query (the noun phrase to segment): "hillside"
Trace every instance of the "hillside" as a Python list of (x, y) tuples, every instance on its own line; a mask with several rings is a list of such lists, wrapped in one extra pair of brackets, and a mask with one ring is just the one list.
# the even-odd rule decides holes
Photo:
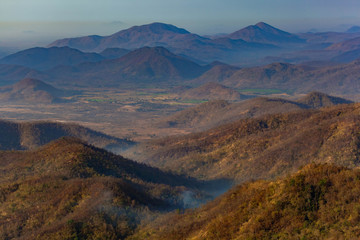
[(127, 148), (134, 144), (132, 141), (124, 139), (120, 139), (100, 133), (84, 127), (74, 124), (47, 122), (24, 122), (20, 123), (0, 120), (0, 128), (2, 133), (0, 137), (0, 150), (12, 150), (33, 149), (65, 136), (75, 137), (101, 148), (105, 148), (112, 151), (116, 151)]
[(55, 68), (48, 73), (55, 78), (55, 81), (62, 81), (73, 82), (75, 79), (77, 83), (80, 83), (90, 85), (95, 84), (108, 85), (114, 85), (124, 83), (124, 82), (129, 83), (169, 81), (188, 79), (196, 77), (202, 74), (207, 68), (201, 66), (187, 59), (174, 54), (162, 47), (145, 47), (133, 51), (118, 59), (101, 61), (102, 62), (81, 64), (74, 67), (63, 67)]
[(107, 59), (114, 59), (119, 58), (125, 55), (131, 51), (126, 49), (120, 48), (108, 48), (99, 53), (102, 56)]
[(340, 104), (349, 104), (354, 102), (341, 98), (327, 95), (323, 93), (317, 92), (311, 92), (302, 98), (298, 99), (297, 102), (308, 106), (311, 108), (315, 108), (328, 107)]
[(258, 181), (241, 184), (215, 200), (196, 210), (188, 211), (183, 214), (172, 213), (159, 219), (155, 222), (142, 227), (131, 239), (154, 239), (158, 240), (167, 239), (206, 239), (210, 240), (253, 239), (357, 239), (359, 235), (359, 225), (360, 221), (358, 209), (358, 198), (360, 191), (358, 182), (360, 177), (360, 171), (328, 165), (318, 165), (312, 164), (304, 167), (293, 175), (273, 181)]
[(281, 44), (302, 43), (306, 42), (304, 40), (293, 34), (283, 31), (263, 22), (260, 22), (255, 25), (251, 25), (228, 35), (227, 37), (231, 39), (241, 39), (250, 42), (254, 42), (272, 44), (276, 44), (274, 45)]
[(143, 165), (86, 144), (76, 139), (70, 138), (64, 138), (48, 144), (34, 151), (6, 151), (0, 152), (0, 239), (7, 239), (19, 238), (24, 239), (90, 239), (94, 238), (107, 239), (121, 239), (129, 235), (140, 221), (158, 214), (159, 212), (183, 206), (182, 194), (186, 191), (190, 191), (190, 180)]
[(28, 103), (32, 104), (37, 103), (35, 104), (42, 103), (49, 103), (58, 102), (62, 100), (60, 98), (68, 95), (71, 93), (64, 90), (58, 89), (42, 81), (35, 79), (30, 78), (26, 78), (10, 86), (0, 87), (0, 100), (7, 102), (12, 102), (28, 104)]
[(242, 182), (250, 179), (271, 178), (293, 172), (301, 166), (312, 162), (319, 163), (325, 162), (350, 167), (358, 167), (360, 137), (359, 134), (360, 104), (348, 104), (313, 110), (301, 110), (289, 113), (268, 115), (256, 118), (244, 119), (202, 132), (181, 136), (169, 137), (141, 144), (134, 148), (129, 156), (138, 161), (145, 162), (163, 169), (168, 169), (202, 179), (217, 179), (221, 178), (232, 179), (236, 182)]
[(209, 101), (198, 105), (194, 107), (183, 110), (161, 120), (157, 125), (160, 127), (185, 128), (189, 131), (194, 132), (211, 128), (227, 123), (241, 119), (251, 118), (263, 116), (269, 114), (284, 113), (304, 109), (316, 108), (333, 106), (339, 104), (347, 104), (352, 102), (348, 100), (328, 95), (318, 92), (312, 92), (295, 101), (278, 98), (271, 98), (259, 97), (241, 101), (236, 103), (232, 103), (222, 100)]
[(230, 65), (224, 64), (217, 64), (213, 66), (210, 69), (200, 76), (192, 81), (193, 82), (199, 84), (204, 84), (208, 82), (217, 82), (221, 83), (223, 80), (228, 78), (238, 70), (240, 69), (238, 68)]
[(0, 64), (19, 65), (27, 67), (38, 70), (46, 70), (54, 67), (60, 65), (76, 65), (85, 62), (95, 62), (100, 61), (105, 59), (101, 55), (94, 53), (85, 53), (78, 50), (67, 47), (59, 47), (43, 48), (37, 47), (24, 50), (10, 55), (0, 59)]
[(360, 37), (356, 37), (358, 38), (355, 38), (347, 40), (337, 43), (336, 43), (333, 44), (326, 49), (330, 50), (335, 50), (341, 52), (345, 52), (358, 49), (360, 48)]
[(187, 99), (208, 100), (216, 100), (218, 99), (232, 101), (237, 101), (242, 100), (246, 97), (234, 89), (227, 87), (217, 83), (211, 82), (204, 84), (199, 87), (191, 89), (188, 90), (179, 94), (179, 97), (183, 99)]

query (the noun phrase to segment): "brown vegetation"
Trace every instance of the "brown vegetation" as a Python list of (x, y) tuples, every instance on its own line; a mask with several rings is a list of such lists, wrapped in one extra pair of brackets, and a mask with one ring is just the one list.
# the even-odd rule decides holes
[(237, 186), (224, 195), (200, 208), (195, 210), (190, 210), (183, 214), (173, 213), (161, 218), (156, 222), (140, 229), (138, 233), (129, 239), (154, 239), (159, 240), (164, 239), (222, 239), (226, 240), (235, 239), (357, 239), (360, 235), (360, 207), (359, 203), (360, 189), (360, 172), (330, 165), (318, 165), (310, 164), (295, 174), (275, 181), (256, 181)]

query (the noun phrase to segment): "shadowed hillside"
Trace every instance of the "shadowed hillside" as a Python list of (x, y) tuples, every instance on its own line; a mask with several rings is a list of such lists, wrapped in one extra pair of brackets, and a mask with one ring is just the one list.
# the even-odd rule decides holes
[(137, 224), (154, 214), (158, 214), (161, 211), (183, 206), (182, 194), (190, 188), (186, 187), (192, 184), (189, 179), (163, 172), (157, 169), (143, 165), (86, 144), (73, 138), (64, 138), (48, 144), (34, 151), (0, 151), (0, 239), (7, 239), (19, 238), (24, 239), (90, 239), (94, 238), (107, 239), (121, 239), (132, 233)]
[(157, 221), (142, 228), (131, 239), (154, 239), (159, 240), (164, 239), (207, 239), (211, 240), (252, 239), (357, 239), (359, 235), (359, 198), (360, 190), (359, 186), (360, 172), (356, 170), (350, 170), (345, 168), (328, 165), (312, 165), (306, 166), (293, 175), (274, 181), (257, 181), (239, 185), (217, 199), (196, 210), (188, 211), (183, 214), (172, 213), (161, 218)]
[(134, 142), (124, 139), (120, 139), (100, 133), (84, 127), (74, 124), (70, 124), (50, 122), (32, 122), (18, 123), (0, 120), (0, 127), (1, 131), (0, 140), (0, 150), (12, 150), (33, 149), (57, 139), (67, 136), (76, 137), (96, 146), (108, 149), (112, 151), (116, 151), (127, 148), (134, 144)]

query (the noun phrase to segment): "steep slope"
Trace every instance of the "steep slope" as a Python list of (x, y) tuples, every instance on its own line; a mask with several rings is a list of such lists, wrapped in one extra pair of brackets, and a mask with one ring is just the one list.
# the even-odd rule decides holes
[(131, 233), (136, 226), (143, 219), (158, 212), (183, 206), (181, 195), (184, 191), (191, 190), (187, 186), (192, 184), (190, 180), (182, 177), (162, 172), (160, 170), (143, 165), (94, 147), (72, 138), (64, 138), (51, 143), (35, 151), (9, 152), (0, 152), (0, 202), (0, 238), (5, 239), (17, 238), (28, 239), (55, 239), (74, 238), (89, 239), (93, 238), (110, 239), (122, 239)]
[(60, 98), (66, 96), (66, 91), (61, 90), (39, 80), (30, 78), (26, 78), (13, 85), (0, 88), (0, 98), (2, 101), (9, 102), (34, 103), (50, 103), (60, 101)]
[(59, 65), (76, 65), (85, 62), (95, 62), (100, 61), (105, 59), (101, 55), (94, 53), (85, 53), (78, 50), (67, 47), (59, 47), (43, 48), (37, 47), (24, 50), (10, 55), (0, 60), (0, 64), (19, 65), (39, 70), (44, 70), (52, 68)]
[(272, 44), (285, 44), (298, 43), (302, 43), (305, 41), (297, 36), (273, 27), (263, 22), (260, 22), (255, 25), (251, 25), (235, 32), (228, 35), (227, 37), (231, 39), (241, 39), (250, 42), (254, 42)]
[(96, 146), (111, 150), (124, 149), (134, 144), (132, 141), (124, 139), (120, 139), (100, 133), (76, 124), (72, 124), (49, 122), (27, 122), (19, 123), (0, 120), (0, 127), (2, 134), (0, 137), (0, 150), (12, 150), (33, 149), (65, 136), (76, 137)]
[(162, 47), (156, 47), (152, 48), (148, 47), (144, 47), (133, 51), (118, 59), (101, 61), (103, 62), (81, 64), (75, 67), (62, 67), (54, 69), (48, 73), (59, 81), (65, 81), (72, 82), (76, 79), (76, 82), (90, 85), (95, 84), (109, 85), (120, 84), (124, 82), (130, 83), (137, 82), (150, 82), (171, 81), (195, 78), (208, 69), (193, 62), (170, 52), (166, 49)]
[(326, 162), (351, 167), (359, 167), (360, 121), (360, 104), (349, 104), (314, 110), (301, 110), (290, 113), (270, 115), (257, 118), (245, 119), (221, 126), (204, 132), (182, 136), (161, 139), (142, 144), (133, 149), (135, 160), (145, 162), (164, 169), (170, 169), (204, 179), (212, 179), (223, 178), (234, 179), (237, 183), (251, 179), (268, 178), (286, 174), (295, 170), (300, 166), (312, 162), (319, 163)]
[(360, 174), (359, 170), (350, 170), (345, 168), (328, 165), (317, 165), (313, 164), (306, 166), (293, 175), (274, 181), (257, 181), (239, 185), (217, 199), (198, 209), (181, 214), (172, 213), (145, 227), (141, 228), (135, 236), (129, 239), (194, 239), (224, 240), (239, 239), (358, 239), (360, 220), (358, 210), (358, 197), (360, 193), (359, 183)]
[(245, 98), (245, 96), (241, 94), (237, 91), (234, 89), (225, 86), (218, 83), (210, 82), (205, 84), (204, 84), (199, 87), (188, 90), (180, 94), (179, 97), (183, 99), (187, 99), (208, 100), (215, 100), (219, 99), (223, 100), (236, 101), (241, 100)]

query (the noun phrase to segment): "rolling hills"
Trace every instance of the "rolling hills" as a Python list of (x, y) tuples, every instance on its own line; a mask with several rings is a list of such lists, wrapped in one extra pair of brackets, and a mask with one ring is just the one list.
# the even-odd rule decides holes
[(190, 191), (192, 182), (188, 179), (158, 170), (132, 161), (86, 144), (74, 138), (63, 138), (50, 143), (34, 151), (2, 151), (0, 159), (0, 238), (5, 239), (19, 238), (26, 239), (49, 239), (82, 238), (122, 239), (132, 233), (135, 227), (145, 218), (150, 218), (162, 211), (184, 206), (182, 195), (185, 191)]
[(358, 203), (360, 191), (358, 182), (360, 177), (360, 171), (325, 164), (323, 165), (310, 164), (305, 166), (299, 171), (286, 177), (271, 181), (257, 181), (245, 183), (235, 187), (222, 196), (200, 208), (180, 214), (175, 213), (169, 214), (146, 226), (140, 227), (135, 236), (128, 238), (132, 240), (143, 239), (194, 239), (224, 240), (239, 239), (356, 239), (359, 235), (359, 220)]
[(359, 155), (359, 104), (345, 104), (317, 110), (301, 110), (288, 113), (268, 115), (260, 117), (240, 120), (203, 132), (180, 136), (169, 137), (144, 143), (135, 147), (128, 156), (138, 161), (144, 162), (163, 169), (170, 169), (179, 173), (185, 173), (201, 179), (210, 179), (225, 178), (240, 182), (261, 178), (271, 178), (293, 172), (301, 166), (312, 162), (319, 163), (330, 163), (350, 167), (357, 167)]
[(350, 101), (345, 99), (327, 95), (319, 92), (312, 92), (295, 101), (279, 98), (273, 98), (259, 97), (241, 101), (237, 103), (232, 103), (222, 100), (209, 101), (176, 113), (159, 121), (157, 125), (161, 127), (186, 128), (188, 131), (195, 132), (208, 129), (227, 123), (241, 119), (258, 117), (270, 114), (283, 113), (305, 109), (317, 108), (333, 106), (339, 104), (344, 104), (353, 103)]

